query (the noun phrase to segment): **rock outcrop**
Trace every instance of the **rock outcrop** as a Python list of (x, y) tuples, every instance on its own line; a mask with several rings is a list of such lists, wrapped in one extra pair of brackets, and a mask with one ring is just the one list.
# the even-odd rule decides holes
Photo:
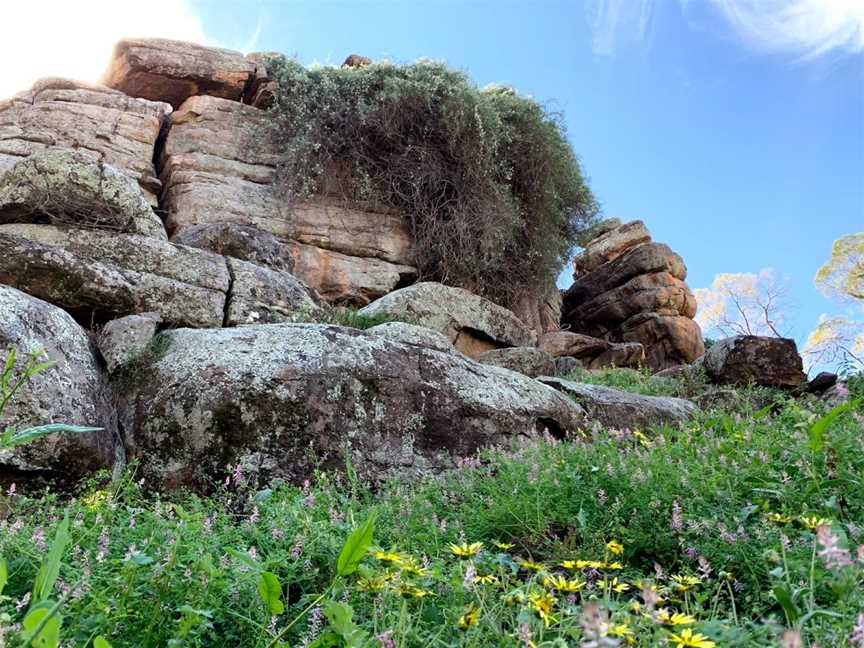
[(83, 150), (58, 149), (38, 152), (19, 161), (0, 177), (0, 223), (45, 223), (93, 229), (104, 229), (148, 236), (168, 240), (161, 220), (155, 213), (136, 182), (92, 153)]
[(556, 358), (571, 357), (580, 361), (580, 365), (590, 369), (600, 369), (608, 367), (637, 367), (644, 364), (645, 356), (644, 347), (638, 343), (616, 343), (600, 338), (593, 337), (568, 331), (553, 331), (539, 337), (537, 347)]
[[(416, 277), (412, 237), (406, 221), (400, 214), (386, 211), (374, 212), (347, 206), (342, 201), (323, 197), (288, 208), (273, 183), (278, 156), (273, 139), (267, 135), (273, 127), (271, 115), (262, 110), (218, 97), (192, 96), (172, 114), (160, 164), (165, 188), (162, 205), (166, 212), (166, 225), (176, 239), (188, 240), (190, 228), (196, 229), (197, 246), (220, 246), (219, 238), (236, 239), (236, 230), (225, 229), (225, 224), (257, 229), (277, 237), (279, 256), (290, 261), (293, 272), (306, 281), (328, 301), (361, 306)], [(218, 227), (218, 234), (200, 235), (202, 225)]]
[(150, 204), (155, 206), (161, 186), (153, 165), (154, 148), (166, 115), (171, 112), (171, 105), (134, 98), (107, 87), (54, 78), (40, 80), (28, 91), (0, 103), (0, 174), (22, 159), (40, 151), (60, 149), (85, 149), (138, 182)]
[(123, 39), (116, 45), (107, 71), (103, 78), (105, 84), (130, 96), (167, 102), (177, 109), (187, 98), (197, 95), (207, 95), (239, 101), (254, 78), (256, 64), (239, 53), (231, 50), (202, 46), (186, 42), (163, 39)]
[(0, 226), (0, 244), (7, 253), (0, 256), (0, 283), (12, 286), (73, 312), (82, 321), (104, 321), (143, 312), (157, 312), (167, 325), (205, 327), (250, 323), (291, 321), (298, 312), (310, 314), (316, 310), (318, 299), (308, 287), (291, 274), (144, 236), (46, 225), (10, 224)]
[(557, 371), (554, 358), (549, 354), (539, 349), (532, 347), (511, 347), (513, 348), (495, 349), (481, 353), (478, 358), (478, 362), (511, 370), (533, 378), (555, 374)]
[(126, 432), (129, 456), (140, 460), (144, 477), (161, 486), (185, 485), (206, 488), (219, 481), (229, 467), (240, 464), (265, 476), (280, 476), (296, 482), (305, 479), (313, 468), (310, 453), (326, 468), (340, 465), (346, 452), (361, 475), (377, 479), (397, 471), (427, 472), (453, 465), (454, 457), (471, 455), (486, 445), (508, 446), (533, 430), (547, 429), (557, 437), (575, 431), (584, 423), (582, 410), (572, 400), (535, 381), (506, 370), (481, 365), (453, 353), (444, 353), (342, 327), (297, 324), (253, 326), (210, 330), (181, 329), (165, 331), (165, 349), (120, 386), (120, 419)]
[(455, 348), (447, 337), (441, 333), (430, 328), (397, 321), (390, 321), (368, 328), (367, 333), (381, 336), (394, 341), (423, 347), (449, 353), (455, 352)]
[(99, 333), (97, 340), (99, 350), (105, 362), (106, 368), (109, 373), (113, 373), (120, 368), (129, 364), (147, 352), (161, 322), (161, 316), (157, 313), (141, 313), (112, 320), (106, 324)]
[(716, 341), (708, 350), (699, 363), (711, 381), (722, 384), (746, 385), (751, 384), (777, 388), (793, 388), (800, 387), (808, 381), (803, 369), (803, 363), (793, 339), (755, 336), (737, 336)]
[(541, 377), (539, 381), (567, 394), (586, 410), (590, 419), (598, 422), (605, 426), (616, 429), (642, 430), (649, 427), (661, 425), (678, 425), (691, 419), (697, 412), (696, 406), (689, 400), (677, 398), (640, 395), (602, 386), (575, 382), (553, 377)]
[(361, 314), (371, 316), (388, 316), (412, 321), (440, 332), (447, 336), (459, 352), (476, 359), (482, 352), (498, 348), (528, 346), (533, 346), (534, 338), (528, 327), (510, 311), (466, 290), (432, 282), (422, 282), (392, 292), (360, 310)]
[(695, 298), (684, 282), (686, 270), (683, 260), (667, 246), (652, 242), (643, 223), (636, 221), (608, 229), (600, 229), (603, 233), (589, 243), (574, 261), (574, 284), (564, 294), (562, 320), (573, 331), (615, 342), (636, 342), (644, 345), (646, 366), (659, 370), (673, 365), (692, 362), (704, 352), (700, 329), (692, 319), (696, 311)]
[(115, 459), (116, 429), (109, 394), (87, 333), (63, 310), (9, 287), (0, 285), (0, 349), (16, 348), (20, 355), (41, 350), (40, 359), (53, 361), (53, 365), (32, 378), (26, 388), (19, 390), (14, 399), (8, 403), (0, 416), (0, 431), (10, 426), (18, 430), (33, 426), (54, 423), (104, 428), (101, 432), (71, 435), (52, 435), (13, 450), (0, 450), (0, 483), (7, 481), (20, 482), (28, 478), (70, 480), (112, 465)]

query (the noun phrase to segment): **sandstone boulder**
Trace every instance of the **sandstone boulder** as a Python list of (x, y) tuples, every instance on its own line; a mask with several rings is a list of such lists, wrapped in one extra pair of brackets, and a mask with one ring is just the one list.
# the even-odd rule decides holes
[(617, 367), (637, 367), (643, 364), (645, 360), (645, 352), (643, 346), (638, 343), (618, 343), (610, 342), (604, 339), (567, 331), (554, 331), (541, 336), (538, 340), (538, 347), (556, 357), (573, 357), (579, 360), (581, 364), (591, 369), (599, 369), (612, 366)]
[(574, 262), (574, 285), (563, 294), (562, 322), (572, 331), (618, 343), (641, 343), (645, 351), (645, 363), (653, 369), (660, 370), (673, 365), (690, 363), (704, 352), (701, 331), (693, 319), (696, 309), (695, 298), (685, 283), (686, 269), (682, 259), (667, 246), (653, 242), (641, 220), (621, 225), (613, 222), (590, 241)]
[(97, 155), (101, 160), (137, 181), (151, 205), (156, 205), (161, 186), (153, 166), (154, 147), (165, 117), (172, 110), (168, 104), (132, 98), (107, 87), (54, 78), (39, 80), (30, 90), (0, 103), (0, 172), (7, 170), (21, 159), (41, 151), (59, 149), (84, 149)]
[(511, 370), (533, 378), (540, 376), (552, 375), (556, 373), (555, 359), (549, 354), (539, 349), (532, 347), (511, 347), (513, 348), (495, 349), (481, 353), (478, 358), (478, 362)]
[(638, 220), (621, 225), (619, 219), (611, 219), (608, 223), (608, 229), (598, 229), (596, 236), (574, 259), (573, 263), (574, 271), (574, 277), (578, 278), (600, 266), (613, 260), (631, 248), (651, 241), (651, 236), (643, 222)]
[(163, 207), (167, 210), (166, 224), (173, 233), (197, 224), (228, 222), (255, 226), (279, 237), (353, 256), (375, 258), (401, 265), (413, 265), (413, 240), (407, 221), (399, 213), (366, 211), (322, 198), (287, 209), (284, 200), (272, 186), (278, 157), (278, 144), (271, 138), (272, 120), (268, 113), (253, 107), (213, 97), (190, 97), (172, 116), (162, 158), (162, 178), (166, 186)]
[(5, 252), (0, 258), (0, 281), (59, 306), (75, 314), (82, 321), (105, 321), (126, 315), (147, 312), (158, 312), (168, 325), (222, 326), (226, 297), (231, 280), (223, 257), (144, 236), (43, 225), (0, 225), (0, 246)]
[(551, 280), (550, 284), (545, 291), (541, 291), (537, 294), (527, 294), (514, 301), (511, 309), (522, 322), (538, 336), (548, 332), (560, 330), (560, 326), (562, 299), (560, 291)]
[(313, 468), (311, 456), (327, 469), (341, 465), (346, 452), (360, 475), (377, 479), (397, 471), (429, 472), (453, 465), (453, 460), (489, 445), (508, 446), (531, 431), (545, 428), (559, 437), (583, 424), (582, 410), (568, 398), (543, 385), (509, 371), (481, 365), (451, 353), (443, 353), (346, 328), (321, 325), (279, 324), (203, 330), (179, 329), (161, 333), (167, 337), (166, 352), (137, 371), (135, 379), (121, 387), (120, 412), (131, 457), (140, 459), (144, 476), (159, 487), (187, 485), (203, 488), (216, 484), (233, 465), (241, 464), (265, 477), (279, 476), (297, 482), (307, 478)]
[(697, 412), (696, 406), (690, 400), (668, 397), (646, 396), (602, 386), (575, 382), (553, 377), (540, 377), (539, 381), (554, 388), (571, 397), (587, 412), (590, 420), (595, 420), (607, 427), (618, 429), (640, 430), (654, 426), (667, 425), (678, 425), (691, 419)]
[(30, 222), (113, 230), (166, 239), (167, 235), (161, 220), (154, 212), (137, 183), (127, 175), (105, 163), (96, 155), (88, 151), (77, 149), (54, 149), (36, 153), (15, 163), (5, 174), (0, 174), (0, 223), (25, 223)]
[(712, 345), (705, 354), (701, 364), (710, 380), (722, 384), (746, 385), (751, 384), (777, 388), (794, 388), (803, 385), (807, 380), (801, 357), (798, 353), (795, 341), (791, 339), (756, 336), (737, 336), (720, 340)]
[(422, 282), (390, 293), (361, 309), (360, 314), (372, 316), (380, 315), (410, 320), (438, 331), (447, 336), (459, 351), (475, 359), (481, 352), (497, 348), (533, 345), (534, 339), (529, 329), (510, 311), (466, 290), (432, 282)]
[(255, 63), (246, 59), (241, 53), (230, 50), (165, 39), (124, 39), (117, 44), (104, 79), (105, 84), (130, 96), (166, 102), (177, 108), (188, 98), (195, 95), (210, 95), (238, 101), (243, 97), (244, 91), (254, 78)]
[(366, 329), (367, 333), (381, 336), (396, 342), (415, 345), (439, 351), (451, 353), (456, 351), (449, 339), (438, 331), (423, 326), (419, 326), (403, 322), (394, 321), (380, 324)]
[(112, 373), (143, 355), (151, 343), (161, 322), (161, 316), (157, 313), (142, 313), (112, 320), (105, 325), (99, 333), (97, 340), (99, 350), (104, 360), (108, 372)]
[(28, 352), (40, 350), (55, 364), (31, 379), (6, 406), (0, 417), (0, 430), (11, 427), (17, 430), (54, 423), (105, 428), (100, 432), (81, 434), (58, 434), (45, 437), (34, 443), (11, 450), (0, 450), (0, 482), (21, 482), (33, 478), (39, 479), (76, 478), (102, 468), (110, 467), (115, 459), (116, 426), (111, 412), (110, 399), (87, 333), (65, 311), (7, 286), (0, 285), (0, 352), (5, 360), (7, 350), (16, 347), (21, 363)]

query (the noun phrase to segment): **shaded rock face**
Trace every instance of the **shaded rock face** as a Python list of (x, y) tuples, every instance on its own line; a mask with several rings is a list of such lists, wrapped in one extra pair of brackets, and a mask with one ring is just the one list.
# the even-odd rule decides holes
[(693, 361), (705, 352), (700, 329), (693, 320), (696, 310), (695, 298), (685, 283), (686, 269), (683, 260), (666, 245), (652, 242), (646, 228), (640, 220), (620, 225), (613, 223), (596, 231), (602, 232), (574, 259), (574, 283), (563, 297), (562, 320), (573, 331), (615, 342), (643, 344), (645, 352), (645, 364), (655, 370)]
[(0, 246), (8, 253), (0, 256), (0, 282), (17, 288), (75, 313), (80, 321), (103, 320), (144, 312), (158, 312), (167, 324), (192, 326), (222, 326), (226, 299), (231, 279), (223, 257), (147, 237), (120, 233), (40, 225), (0, 225)]
[(167, 102), (177, 109), (187, 98), (196, 95), (210, 95), (238, 101), (243, 97), (244, 91), (254, 78), (256, 64), (235, 51), (198, 45), (186, 42), (161, 39), (124, 39), (116, 45), (103, 82), (108, 86), (117, 89), (130, 96)]
[(511, 370), (533, 378), (540, 376), (556, 374), (555, 360), (551, 355), (539, 349), (532, 347), (512, 347), (514, 348), (496, 349), (481, 353), (478, 358), (478, 362)]
[(45, 479), (73, 479), (112, 465), (115, 458), (116, 429), (105, 384), (88, 335), (70, 316), (59, 308), (9, 287), (0, 285), (0, 349), (4, 352), (11, 347), (17, 348), (22, 363), (24, 354), (39, 349), (55, 364), (31, 379), (7, 405), (0, 418), (0, 431), (8, 426), (18, 429), (53, 423), (104, 427), (102, 432), (77, 435), (51, 435), (31, 444), (11, 450), (0, 450), (0, 481), (12, 481), (30, 478)]
[(233, 326), (238, 324), (291, 321), (300, 311), (311, 315), (318, 307), (318, 297), (310, 288), (291, 274), (152, 238), (129, 234), (42, 225), (0, 225), (0, 243), (9, 253), (0, 257), (0, 282), (14, 287), (63, 307), (76, 315), (80, 321), (104, 321), (143, 312), (157, 312), (167, 325), (200, 327)]
[(56, 225), (66, 224), (87, 228), (114, 230), (165, 239), (167, 235), (160, 218), (155, 214), (139, 186), (136, 182), (92, 153), (82, 150), (59, 149), (38, 152), (19, 161), (7, 172), (0, 177), (0, 223), (45, 222)]
[(218, 482), (228, 468), (241, 462), (266, 477), (277, 476), (300, 482), (311, 474), (310, 452), (328, 467), (339, 466), (346, 451), (361, 475), (378, 479), (399, 469), (421, 473), (451, 466), (455, 457), (470, 455), (483, 446), (510, 444), (531, 431), (546, 428), (559, 437), (583, 424), (582, 410), (568, 398), (543, 385), (509, 371), (480, 365), (457, 355), (430, 350), (341, 327), (299, 324), (256, 326), (214, 330), (181, 329), (164, 332), (166, 351), (137, 372), (120, 396), (120, 417), (127, 435), (129, 456), (139, 459), (146, 478), (161, 486), (192, 485), (203, 489)]
[[(161, 176), (165, 184), (162, 205), (166, 212), (166, 224), (176, 240), (190, 240), (189, 228), (196, 230), (197, 247), (234, 245), (224, 239), (236, 240), (238, 231), (260, 230), (276, 238), (268, 243), (271, 256), (276, 255), (329, 302), (360, 306), (415, 278), (413, 239), (405, 219), (399, 213), (366, 211), (342, 205), (340, 201), (318, 198), (288, 210), (272, 183), (279, 152), (267, 134), (272, 126), (270, 115), (259, 109), (216, 97), (192, 96), (172, 116), (161, 159)], [(207, 237), (200, 233), (203, 226), (214, 228)]]
[(153, 165), (154, 147), (164, 119), (171, 110), (169, 104), (133, 98), (106, 87), (53, 78), (40, 80), (28, 91), (0, 103), (0, 173), (6, 171), (21, 159), (41, 151), (59, 149), (84, 149), (98, 155), (100, 159), (138, 182), (150, 204), (155, 206), (161, 187)]
[(794, 388), (803, 385), (807, 380), (801, 357), (798, 353), (795, 341), (791, 339), (755, 336), (737, 336), (717, 341), (705, 354), (701, 364), (710, 380), (717, 383), (741, 385), (754, 384), (768, 387), (783, 388)]
[(638, 343), (616, 343), (600, 338), (593, 337), (568, 331), (554, 331), (539, 337), (537, 347), (556, 358), (567, 357), (572, 357), (580, 361), (580, 366), (584, 366), (590, 369), (599, 369), (607, 367), (636, 367), (642, 365), (645, 359), (644, 347)]
[(602, 386), (581, 383), (550, 377), (540, 377), (539, 381), (554, 388), (571, 397), (586, 411), (590, 419), (595, 420), (607, 427), (618, 429), (641, 430), (652, 426), (663, 425), (678, 425), (691, 419), (697, 413), (697, 408), (690, 400), (668, 397), (644, 396)]
[(161, 322), (161, 316), (157, 313), (143, 313), (135, 315), (131, 315), (108, 322), (99, 333), (97, 340), (98, 347), (109, 373), (112, 373), (121, 367), (127, 365), (143, 355), (151, 343)]
[(518, 346), (533, 346), (534, 339), (530, 330), (510, 311), (463, 289), (446, 286), (435, 282), (422, 282), (392, 292), (363, 308), (359, 313), (371, 316), (387, 316), (410, 320), (443, 333), (459, 351), (473, 358), (490, 349)]
[(456, 352), (453, 345), (449, 339), (441, 333), (430, 328), (394, 321), (373, 326), (366, 330), (367, 333), (381, 336), (393, 341), (407, 344), (411, 344), (435, 350), (450, 353)]
[(541, 291), (536, 294), (527, 294), (518, 299), (512, 304), (511, 309), (522, 322), (537, 336), (560, 329), (562, 300), (561, 293), (558, 289), (553, 278), (545, 291)]

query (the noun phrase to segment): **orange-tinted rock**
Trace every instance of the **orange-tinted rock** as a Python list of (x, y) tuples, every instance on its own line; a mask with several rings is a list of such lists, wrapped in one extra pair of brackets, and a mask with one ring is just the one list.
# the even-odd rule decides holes
[(574, 280), (603, 264), (613, 260), (631, 248), (651, 241), (651, 237), (643, 222), (638, 220), (612, 228), (600, 234), (589, 243), (583, 251), (576, 255), (573, 262), (574, 274)]
[(177, 108), (189, 97), (197, 95), (208, 95), (238, 101), (243, 96), (244, 91), (254, 78), (255, 63), (247, 59), (239, 52), (178, 41), (162, 39), (123, 39), (116, 45), (107, 71), (104, 76), (104, 83), (131, 96), (166, 102)]

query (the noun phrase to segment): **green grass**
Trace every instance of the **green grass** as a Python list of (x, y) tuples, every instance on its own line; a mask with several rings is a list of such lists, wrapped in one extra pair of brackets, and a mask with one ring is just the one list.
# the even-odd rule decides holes
[[(787, 627), (800, 630), (806, 645), (847, 646), (864, 604), (864, 563), (841, 567), (827, 565), (813, 527), (819, 521), (854, 563), (864, 528), (864, 410), (859, 405), (839, 410), (829, 419), (827, 406), (813, 399), (795, 400), (773, 393), (774, 407), (755, 410), (744, 397), (735, 410), (706, 413), (683, 429), (661, 428), (634, 435), (596, 430), (587, 438), (563, 442), (535, 437), (516, 450), (490, 450), (447, 475), (409, 483), (393, 481), (374, 492), (346, 475), (316, 474), (302, 487), (273, 483), (267, 489), (247, 483), (241, 474), (225, 475), (227, 485), (213, 496), (144, 493), (135, 482), (134, 466), (119, 486), (95, 478), (71, 501), (50, 493), (10, 496), (11, 515), (0, 524), (0, 553), (8, 564), (8, 582), (0, 593), (0, 623), (9, 646), (17, 646), (37, 573), (64, 518), (69, 518), (69, 536), (51, 596), (60, 602), (62, 646), (89, 646), (100, 634), (113, 646), (579, 646), (596, 634), (642, 646), (676, 646), (671, 637), (687, 628), (720, 646), (776, 646)], [(356, 573), (336, 576), (345, 539), (374, 513), (373, 545), (384, 553), (366, 553)], [(660, 393), (690, 388), (651, 384), (621, 370), (604, 374), (606, 381)], [(692, 624), (674, 627), (660, 622), (658, 607), (694, 616)], [(448, 545), (476, 542), (484, 543), (474, 557), (458, 558)], [(646, 587), (655, 587), (665, 602), (646, 607)], [(566, 560), (596, 561), (600, 568), (563, 568)], [(673, 576), (697, 579), (682, 592)], [(606, 547), (612, 539), (624, 546), (620, 556)], [(531, 562), (542, 566), (540, 573), (524, 568)]]

